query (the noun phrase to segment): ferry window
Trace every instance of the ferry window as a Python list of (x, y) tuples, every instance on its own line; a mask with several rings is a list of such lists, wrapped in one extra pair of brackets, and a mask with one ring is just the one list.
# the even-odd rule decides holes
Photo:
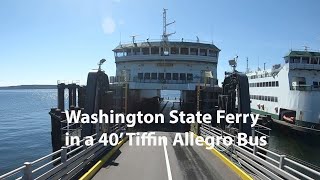
[(257, 83), (257, 87), (260, 87), (260, 83)]
[(273, 97), (275, 98), (275, 102), (278, 102), (278, 98), (277, 97)]
[(272, 87), (275, 87), (275, 81), (272, 81)]
[(173, 80), (178, 80), (179, 78), (179, 74), (177, 73), (173, 73)]
[(124, 56), (124, 52), (117, 52), (115, 53), (117, 57), (121, 57)]
[(263, 83), (261, 81), (259, 84), (260, 87), (263, 87)]
[(217, 53), (213, 50), (209, 50), (209, 52), (208, 56), (215, 57), (217, 57)]
[(298, 84), (301, 85), (306, 85), (306, 82), (304, 81), (298, 81)]
[(151, 50), (151, 54), (159, 54), (159, 47), (152, 47)]
[(136, 55), (140, 55), (140, 48), (133, 48), (133, 54)]
[(318, 64), (318, 59), (316, 57), (312, 57), (311, 60), (311, 64)]
[(143, 79), (143, 73), (138, 73), (138, 78), (139, 80)]
[(184, 73), (180, 73), (180, 80), (186, 80), (186, 74)]
[(127, 56), (128, 56), (132, 55), (131, 50), (132, 49), (125, 49), (125, 52)]
[(171, 54), (178, 54), (179, 53), (179, 49), (176, 47), (171, 47)]
[(164, 80), (164, 73), (159, 73), (159, 78), (158, 76), (159, 80)]
[(270, 102), (274, 102), (274, 97), (272, 95), (270, 100), (272, 101)]
[(279, 83), (280, 82), (276, 81), (276, 87), (279, 87)]
[(294, 59), (294, 63), (300, 63), (300, 57), (295, 57)]
[(182, 55), (189, 55), (189, 49), (187, 48), (181, 48), (181, 50), (180, 50)]
[(207, 49), (200, 49), (200, 55), (203, 56), (207, 56)]
[(314, 88), (318, 88), (319, 86), (318, 82), (314, 81), (313, 82), (313, 86)]
[(190, 48), (190, 55), (198, 55), (198, 48)]
[(268, 101), (271, 101), (271, 97), (269, 95), (268, 97)]
[(150, 73), (145, 73), (144, 78), (146, 79), (150, 79)]
[(309, 64), (309, 57), (302, 57), (302, 63), (305, 64)]
[(192, 81), (193, 79), (193, 74), (189, 73), (187, 75), (187, 80)]
[(151, 75), (151, 79), (154, 80), (158, 79), (157, 78), (157, 73), (152, 73)]
[(149, 48), (142, 48), (142, 54), (145, 55), (149, 55)]
[(290, 63), (294, 63), (294, 57), (290, 57)]
[(270, 82), (268, 82), (268, 86), (271, 87), (272, 85), (272, 83)]
[(266, 82), (263, 82), (263, 87), (266, 87)]
[(171, 80), (172, 78), (171, 77), (171, 73), (166, 73), (166, 80)]

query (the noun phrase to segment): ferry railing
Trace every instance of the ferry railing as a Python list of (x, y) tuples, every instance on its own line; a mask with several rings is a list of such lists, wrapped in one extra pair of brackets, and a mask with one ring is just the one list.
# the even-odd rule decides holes
[(200, 135), (204, 137), (209, 136), (217, 137), (218, 136), (229, 136), (233, 138), (233, 142), (232, 145), (228, 146), (224, 144), (222, 139), (220, 139), (220, 144), (214, 147), (219, 151), (227, 155), (227, 157), (239, 166), (246, 170), (248, 173), (261, 179), (297, 179), (305, 179), (309, 180), (314, 179), (320, 179), (320, 172), (305, 165), (295, 161), (289, 158), (285, 155), (276, 153), (258, 145), (254, 146), (238, 146), (236, 142), (237, 140), (237, 136), (227, 133), (221, 129), (219, 129), (210, 125), (202, 124), (200, 128)]
[(320, 70), (320, 66), (319, 64), (315, 64), (299, 63), (291, 63), (290, 61), (289, 66), (289, 68), (292, 69), (296, 69), (311, 70)]
[[(18, 168), (0, 176), (0, 179), (22, 179), (27, 180), (58, 179), (69, 179), (78, 175), (81, 171), (84, 168), (98, 157), (111, 148), (110, 143), (106, 146), (98, 141), (101, 133), (99, 132), (91, 136), (95, 143), (91, 146), (86, 146), (84, 143), (86, 139), (85, 138), (80, 141), (80, 146), (72, 145), (64, 146), (59, 150), (42, 157), (34, 161), (30, 162), (25, 162), (24, 165)], [(120, 137), (120, 139), (124, 137), (125, 133), (125, 126), (121, 126), (121, 124), (115, 124), (109, 128), (109, 133), (117, 133)]]
[[(214, 45), (213, 41), (206, 41), (194, 39), (188, 39), (182, 38), (180, 39), (170, 39), (168, 40), (169, 44), (171, 41), (172, 43), (179, 42), (184, 42), (197, 43), (210, 44)], [(157, 42), (162, 42), (163, 40), (161, 38), (157, 39), (156, 38), (154, 39), (137, 40), (133, 41), (136, 43), (146, 43), (150, 42), (148, 43)], [(121, 45), (130, 44), (134, 43), (131, 41), (126, 41), (128, 42), (122, 42)]]

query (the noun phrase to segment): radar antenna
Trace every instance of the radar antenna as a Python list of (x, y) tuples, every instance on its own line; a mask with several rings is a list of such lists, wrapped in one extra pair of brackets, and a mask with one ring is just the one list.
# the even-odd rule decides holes
[(135, 38), (139, 35), (132, 35), (129, 37), (132, 37), (132, 42), (134, 45), (135, 42)]
[(304, 47), (304, 50), (307, 51), (309, 51), (307, 50), (311, 47), (305, 45), (301, 47)]
[(167, 34), (167, 26), (171, 25), (171, 24), (175, 23), (175, 21), (168, 23), (167, 22), (166, 15), (166, 11), (169, 10), (164, 8), (163, 11), (163, 31), (162, 40), (164, 41), (168, 41), (168, 37), (176, 33), (176, 32), (171, 33)]

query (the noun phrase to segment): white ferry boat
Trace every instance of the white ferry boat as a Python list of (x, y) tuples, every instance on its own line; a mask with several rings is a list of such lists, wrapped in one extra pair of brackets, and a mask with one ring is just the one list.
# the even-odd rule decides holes
[(307, 50), (301, 51), (291, 51), (284, 57), (285, 63), (283, 64), (277, 64), (268, 70), (260, 70), (252, 72), (247, 72), (249, 82), (250, 90), (251, 106), (252, 112), (260, 114), (272, 118), (273, 122), (279, 123), (290, 127), (297, 130), (316, 132), (318, 133), (320, 129), (320, 52), (312, 52)]
[(167, 33), (166, 27), (175, 22), (167, 23), (166, 16), (166, 8), (163, 11), (163, 32), (161, 40), (147, 39), (143, 41), (137, 41), (132, 35), (132, 42), (126, 43), (121, 43), (113, 50), (115, 57), (116, 69), (116, 76), (110, 78), (110, 83), (115, 84), (119, 82), (126, 82), (130, 91), (130, 101), (135, 103), (132, 106), (133, 112), (137, 109), (144, 109), (148, 112), (152, 112), (151, 109), (156, 109), (154, 105), (161, 95), (161, 90), (179, 90), (181, 100), (185, 106), (194, 103), (195, 95), (194, 93), (197, 86), (203, 86), (209, 84), (213, 86), (218, 84), (217, 75), (217, 66), (220, 49), (211, 42), (200, 42), (199, 38), (195, 41), (185, 39), (173, 40), (168, 37), (175, 33)]

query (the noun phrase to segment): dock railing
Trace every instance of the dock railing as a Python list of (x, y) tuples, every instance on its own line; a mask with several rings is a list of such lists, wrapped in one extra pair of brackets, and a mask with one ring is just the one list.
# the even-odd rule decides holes
[[(22, 179), (27, 180), (58, 179), (68, 179), (78, 176), (80, 172), (99, 157), (112, 148), (113, 147), (109, 144), (106, 146), (98, 141), (100, 133), (96, 133), (91, 136), (95, 143), (91, 146), (86, 146), (84, 143), (86, 139), (82, 139), (80, 142), (80, 146), (72, 145), (68, 146), (64, 146), (59, 150), (42, 157), (34, 161), (30, 162), (25, 162), (24, 165), (3, 175), (0, 176), (0, 179)], [(119, 124), (114, 124), (110, 129), (110, 133), (117, 133), (121, 139), (125, 134), (125, 126), (120, 127)]]
[(246, 170), (253, 177), (269, 180), (270, 179), (274, 179), (278, 180), (283, 179), (287, 179), (291, 180), (296, 179), (305, 179), (309, 180), (314, 179), (320, 179), (320, 173), (318, 169), (314, 169), (307, 166), (290, 158), (283, 154), (276, 153), (258, 145), (256, 146), (238, 146), (236, 142), (238, 137), (227, 133), (221, 129), (214, 127), (210, 125), (202, 124), (200, 128), (200, 135), (204, 137), (209, 136), (229, 136), (233, 138), (233, 142), (231, 146), (225, 145), (221, 139), (220, 141), (220, 145), (215, 146), (215, 148), (226, 155), (231, 160), (240, 167)]

